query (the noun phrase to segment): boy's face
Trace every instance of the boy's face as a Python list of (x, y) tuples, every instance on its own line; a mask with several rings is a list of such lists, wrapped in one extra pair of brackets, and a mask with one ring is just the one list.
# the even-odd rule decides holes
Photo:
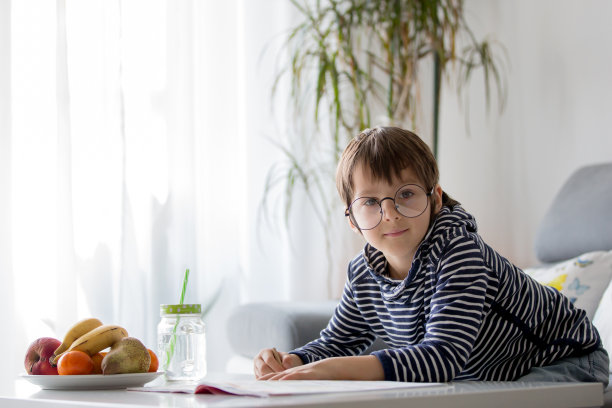
[[(434, 188), (435, 203), (435, 209), (429, 204), (424, 212), (417, 217), (409, 218), (400, 214), (395, 208), (392, 200), (383, 200), (382, 205), (383, 215), (380, 223), (373, 229), (361, 231), (349, 221), (352, 229), (357, 233), (361, 232), (366, 241), (384, 254), (389, 264), (393, 278), (403, 278), (409, 271), (415, 252), (422, 241), (429, 227), (431, 211), (437, 212), (440, 207), (442, 191), (439, 185)], [(399, 188), (407, 184), (415, 184), (427, 189), (410, 168), (406, 168), (401, 172), (400, 177), (394, 177), (390, 185), (386, 180), (375, 180), (367, 166), (359, 165), (355, 170), (353, 181), (354, 199), (361, 197), (374, 197), (379, 201), (386, 197), (394, 197)]]

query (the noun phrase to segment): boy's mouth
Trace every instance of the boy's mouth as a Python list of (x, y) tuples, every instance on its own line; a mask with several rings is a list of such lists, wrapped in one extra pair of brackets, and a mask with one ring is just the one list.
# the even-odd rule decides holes
[(405, 233), (408, 229), (403, 229), (405, 230), (398, 230), (389, 232), (384, 234), (385, 236), (392, 237), (396, 237), (400, 236)]

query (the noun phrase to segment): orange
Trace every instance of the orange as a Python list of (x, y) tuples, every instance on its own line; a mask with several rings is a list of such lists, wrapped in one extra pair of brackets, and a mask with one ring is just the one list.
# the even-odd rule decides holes
[(63, 375), (83, 375), (90, 374), (94, 367), (94, 363), (89, 355), (85, 352), (73, 350), (65, 353), (60, 358), (57, 365), (58, 374)]
[(101, 366), (102, 361), (106, 353), (104, 352), (100, 352), (95, 354), (91, 357), (93, 364), (93, 369), (91, 373), (92, 374), (103, 374)]
[(157, 357), (155, 353), (150, 349), (147, 349), (151, 357), (151, 361), (150, 366), (148, 372), (155, 372), (157, 371), (159, 366), (159, 362)]

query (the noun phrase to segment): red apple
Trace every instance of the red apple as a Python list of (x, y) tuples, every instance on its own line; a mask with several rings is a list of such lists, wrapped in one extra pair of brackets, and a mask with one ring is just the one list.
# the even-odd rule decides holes
[(46, 337), (42, 337), (31, 343), (27, 350), (24, 363), (27, 374), (38, 375), (58, 375), (57, 367), (52, 366), (49, 361), (49, 357), (53, 356), (54, 351), (60, 346), (61, 342), (54, 338)]

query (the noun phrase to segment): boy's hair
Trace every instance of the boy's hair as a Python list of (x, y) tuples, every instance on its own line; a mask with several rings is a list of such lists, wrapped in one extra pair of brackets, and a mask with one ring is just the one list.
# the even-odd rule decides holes
[[(422, 183), (426, 191), (430, 191), (439, 183), (439, 172), (436, 160), (428, 146), (415, 134), (407, 130), (395, 127), (378, 127), (371, 129), (366, 129), (348, 143), (341, 157), (337, 168), (336, 181), (337, 189), (342, 200), (348, 209), (354, 197), (354, 183), (353, 176), (355, 169), (358, 165), (364, 165), (369, 168), (374, 179), (383, 180), (391, 184), (393, 177), (399, 177), (402, 171), (407, 168), (411, 169)], [(459, 203), (443, 192), (442, 205), (451, 207)], [(435, 206), (435, 199), (432, 194), (430, 206)], [(434, 215), (432, 211), (432, 220)]]

